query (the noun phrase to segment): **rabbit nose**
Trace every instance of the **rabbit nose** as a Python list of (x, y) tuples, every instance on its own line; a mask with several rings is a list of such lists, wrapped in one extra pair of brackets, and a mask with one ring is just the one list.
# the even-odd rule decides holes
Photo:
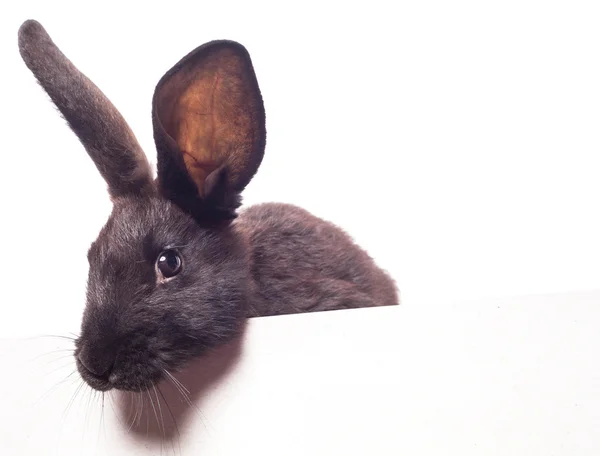
[(88, 348), (82, 348), (77, 356), (78, 359), (82, 365), (89, 373), (98, 378), (108, 381), (109, 376), (113, 368), (115, 358), (113, 354), (107, 351), (97, 350), (93, 351)]

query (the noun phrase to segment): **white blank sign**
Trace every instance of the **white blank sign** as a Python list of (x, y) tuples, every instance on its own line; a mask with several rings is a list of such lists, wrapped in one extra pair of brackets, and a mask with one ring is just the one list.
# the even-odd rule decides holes
[(176, 376), (190, 393), (190, 407), (170, 382), (148, 395), (132, 397), (111, 393), (103, 399), (81, 383), (76, 373), (60, 383), (75, 368), (69, 350), (71, 341), (48, 337), (2, 340), (0, 355), (5, 374), (0, 379), (2, 391), (0, 455), (150, 455), (171, 454), (194, 455), (370, 455), (600, 455), (600, 291), (559, 295), (437, 305), (434, 312), (423, 302), (411, 302), (401, 306), (252, 319), (240, 340), (198, 361)]

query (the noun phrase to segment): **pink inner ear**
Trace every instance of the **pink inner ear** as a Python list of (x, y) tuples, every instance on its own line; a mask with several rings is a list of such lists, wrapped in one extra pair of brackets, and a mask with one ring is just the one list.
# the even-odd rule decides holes
[(227, 186), (232, 189), (244, 188), (260, 163), (264, 149), (264, 109), (248, 56), (237, 45), (226, 42), (219, 42), (190, 54), (157, 88), (156, 113), (165, 131), (175, 142), (178, 149), (171, 152), (181, 154), (188, 174), (196, 186), (200, 196), (205, 196), (207, 177), (220, 167), (227, 166)]
[(219, 168), (220, 165), (216, 163), (201, 162), (189, 152), (182, 150), (184, 157), (184, 162), (188, 171), (188, 172), (196, 184), (198, 189), (199, 196), (204, 197), (206, 194), (207, 189), (206, 180), (209, 175)]

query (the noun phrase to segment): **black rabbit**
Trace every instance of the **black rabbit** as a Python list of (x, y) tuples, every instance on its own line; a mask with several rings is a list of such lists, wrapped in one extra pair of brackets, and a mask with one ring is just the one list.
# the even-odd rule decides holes
[(291, 205), (270, 203), (251, 206), (237, 214), (241, 193), (256, 172), (262, 160), (266, 138), (264, 105), (249, 54), (243, 46), (231, 41), (213, 41), (198, 47), (169, 70), (157, 84), (152, 103), (152, 118), (158, 157), (156, 181), (143, 151), (122, 116), (102, 92), (65, 57), (38, 22), (29, 19), (19, 29), (19, 48), (23, 59), (80, 140), (107, 183), (114, 209), (88, 254), (90, 265), (86, 306), (75, 353), (78, 370), (85, 381), (95, 389), (143, 390), (204, 352), (234, 338), (246, 317), (398, 304), (396, 285), (350, 237), (337, 227)]

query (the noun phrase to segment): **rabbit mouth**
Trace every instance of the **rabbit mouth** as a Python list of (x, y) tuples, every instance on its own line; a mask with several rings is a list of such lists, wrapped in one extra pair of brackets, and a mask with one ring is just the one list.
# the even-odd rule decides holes
[(82, 378), (88, 385), (94, 389), (102, 392), (107, 391), (113, 388), (114, 386), (109, 379), (110, 375), (99, 375), (94, 373), (84, 366), (84, 365), (76, 356), (76, 365), (79, 373)]
[[(76, 363), (78, 371), (81, 377), (89, 386), (98, 391), (105, 392), (114, 389), (124, 391), (139, 392), (143, 392), (151, 388), (163, 378), (158, 370), (155, 372), (149, 372), (149, 365), (143, 369), (138, 367), (139, 374), (134, 375), (114, 370), (100, 375), (89, 370), (80, 360), (76, 358)], [(144, 375), (141, 374), (142, 370), (145, 370)]]

